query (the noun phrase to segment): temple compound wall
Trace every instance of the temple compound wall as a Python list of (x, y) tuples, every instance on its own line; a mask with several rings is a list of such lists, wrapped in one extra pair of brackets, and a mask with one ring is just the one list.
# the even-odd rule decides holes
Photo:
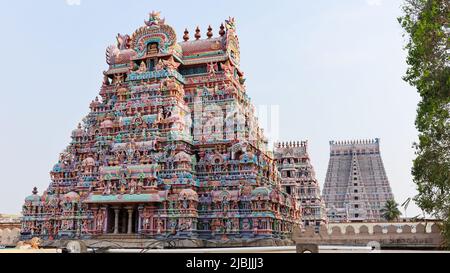
[(8, 215), (0, 214), (0, 247), (3, 247), (15, 245), (19, 240), (20, 238), (20, 231), (21, 225), (20, 220), (20, 216), (16, 215)]
[(152, 12), (145, 24), (130, 35), (117, 35), (117, 45), (109, 46), (106, 51), (106, 60), (109, 67), (103, 74), (104, 79), (98, 96), (90, 103), (90, 112), (72, 133), (72, 140), (50, 172), (51, 184), (40, 195), (36, 189), (25, 199), (21, 232), (23, 239), (38, 236), (47, 240), (69, 238), (94, 238), (98, 236), (139, 236), (143, 238), (198, 238), (202, 239), (289, 238), (294, 227), (302, 225), (300, 201), (282, 190), (281, 178), (266, 139), (255, 115), (255, 109), (246, 93), (244, 73), (240, 68), (240, 54), (234, 19), (230, 18), (221, 25), (216, 38), (210, 26), (204, 39), (198, 27), (192, 40), (188, 30), (184, 31), (183, 40), (179, 43), (175, 32), (156, 12)]
[(293, 239), (297, 245), (297, 252), (302, 252), (306, 251), (313, 252), (317, 252), (320, 245), (361, 246), (369, 246), (373, 248), (384, 249), (390, 248), (393, 249), (442, 249), (444, 241), (440, 229), (440, 222), (436, 221), (429, 222), (391, 222), (357, 223), (332, 223), (321, 226), (319, 233), (310, 227), (303, 229), (296, 229), (293, 234)]

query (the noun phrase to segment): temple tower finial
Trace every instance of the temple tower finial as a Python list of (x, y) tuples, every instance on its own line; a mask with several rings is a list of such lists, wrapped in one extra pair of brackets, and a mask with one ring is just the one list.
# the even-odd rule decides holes
[(224, 36), (225, 34), (225, 25), (224, 27), (223, 22), (220, 26), (219, 36), (220, 34), (220, 36)]
[(188, 41), (189, 39), (189, 30), (188, 32), (187, 27), (184, 32), (183, 39), (184, 41)]
[(196, 40), (200, 39), (201, 37), (199, 26), (198, 25), (195, 31), (196, 32), (195, 35)]
[(208, 39), (212, 38), (213, 35), (212, 28), (209, 24), (209, 26), (207, 30), (207, 35)]

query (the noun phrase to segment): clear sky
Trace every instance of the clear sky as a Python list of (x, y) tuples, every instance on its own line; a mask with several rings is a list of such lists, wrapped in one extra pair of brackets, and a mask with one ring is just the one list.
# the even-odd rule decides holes
[[(200, 26), (203, 34), (210, 23), (216, 35), (221, 22), (229, 16), (236, 18), (241, 50), (241, 66), (247, 78), (247, 91), (255, 105), (278, 105), (280, 118), (279, 137), (286, 140), (308, 140), (313, 163), (322, 186), (328, 165), (330, 140), (381, 138), (381, 151), (385, 166), (396, 200), (400, 203), (416, 194), (410, 171), (414, 154), (412, 143), (418, 138), (414, 123), (419, 96), (401, 78), (406, 70), (403, 33), (396, 19), (400, 14), (400, 0), (389, 0), (241, 1), (171, 1), (51, 0), (47, 1), (17, 0), (0, 3), (0, 19), (2, 63), (0, 70), (1, 87), (0, 128), (0, 213), (16, 213), (20, 211), (23, 200), (36, 185), (41, 193), (50, 183), (49, 171), (57, 161), (59, 153), (70, 143), (70, 133), (88, 112), (91, 100), (98, 94), (102, 79), (102, 72), (106, 69), (105, 50), (108, 45), (114, 44), (117, 33), (129, 34), (142, 25), (149, 11), (157, 10), (177, 32), (180, 40), (185, 27), (193, 33), (196, 26)], [(406, 215), (415, 217), (420, 211), (411, 204)]]

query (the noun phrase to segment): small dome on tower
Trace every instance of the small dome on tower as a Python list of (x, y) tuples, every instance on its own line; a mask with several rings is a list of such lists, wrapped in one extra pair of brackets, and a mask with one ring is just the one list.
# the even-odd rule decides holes
[(85, 131), (82, 129), (81, 124), (82, 123), (79, 123), (77, 129), (73, 130), (72, 132), (72, 136), (75, 137), (80, 137), (84, 136)]

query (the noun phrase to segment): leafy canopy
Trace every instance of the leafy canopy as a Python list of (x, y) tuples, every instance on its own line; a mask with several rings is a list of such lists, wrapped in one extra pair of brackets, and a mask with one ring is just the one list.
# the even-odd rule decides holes
[(416, 157), (413, 163), (412, 173), (419, 194), (413, 199), (423, 211), (443, 220), (443, 234), (450, 243), (450, 56), (450, 7), (450, 2), (446, 0), (404, 0), (402, 8), (404, 13), (398, 20), (406, 33), (407, 41), (405, 48), (408, 52), (407, 61), (408, 66), (404, 80), (415, 87), (421, 98), (418, 105), (415, 125), (419, 132), (418, 142), (414, 144)]

